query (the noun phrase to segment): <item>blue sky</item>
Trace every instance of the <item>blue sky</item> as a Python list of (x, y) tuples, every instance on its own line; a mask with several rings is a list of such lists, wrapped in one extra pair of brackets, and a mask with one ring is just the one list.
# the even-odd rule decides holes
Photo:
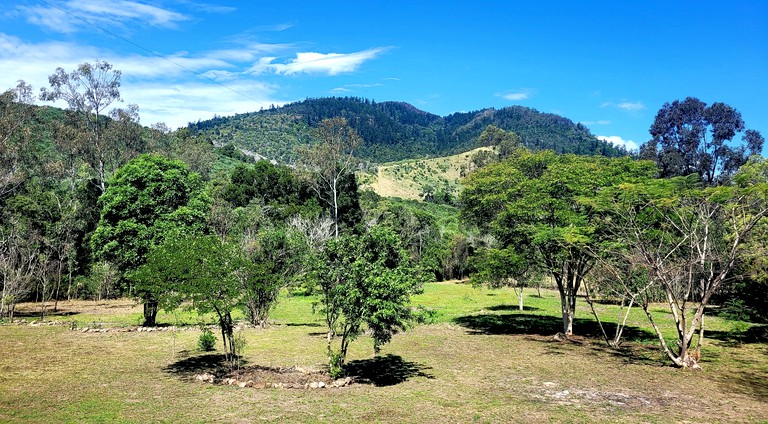
[(588, 126), (594, 134), (633, 146), (646, 141), (655, 113), (664, 103), (692, 95), (708, 103), (722, 101), (740, 110), (747, 126), (768, 135), (768, 1), (741, 1), (447, 1), (303, 1), (287, 0), (227, 2), (184, 0), (21, 0), (5, 6), (0, 14), (0, 88), (10, 88), (21, 78), (39, 90), (58, 66), (70, 71), (79, 63), (105, 59), (123, 72), (122, 98), (140, 106), (142, 124), (164, 122), (174, 128), (199, 119), (252, 111), (310, 97), (354, 96), (383, 101), (404, 101), (438, 115), (519, 104), (561, 115)]

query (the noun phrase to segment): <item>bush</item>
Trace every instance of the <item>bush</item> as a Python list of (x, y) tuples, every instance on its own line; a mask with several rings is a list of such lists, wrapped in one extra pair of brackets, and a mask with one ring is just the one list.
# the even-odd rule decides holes
[(205, 351), (211, 351), (215, 350), (216, 338), (213, 334), (209, 328), (203, 327), (201, 329), (202, 333), (199, 337), (198, 342), (198, 346), (200, 350)]

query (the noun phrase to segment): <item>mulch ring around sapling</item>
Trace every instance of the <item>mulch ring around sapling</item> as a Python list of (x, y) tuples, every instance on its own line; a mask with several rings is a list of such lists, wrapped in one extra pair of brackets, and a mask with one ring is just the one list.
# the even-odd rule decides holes
[(326, 372), (314, 369), (307, 369), (295, 366), (284, 368), (267, 367), (255, 365), (253, 366), (246, 366), (228, 373), (220, 377), (207, 373), (195, 375), (195, 380), (216, 384), (237, 386), (244, 388), (248, 387), (261, 389), (266, 388), (307, 389), (337, 388), (347, 386), (355, 381), (351, 376), (335, 380)]

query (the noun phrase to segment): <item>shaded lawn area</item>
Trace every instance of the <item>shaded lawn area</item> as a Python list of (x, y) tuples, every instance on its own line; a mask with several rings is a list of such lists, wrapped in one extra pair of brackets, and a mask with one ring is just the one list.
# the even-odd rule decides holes
[[(667, 366), (639, 310), (627, 320), (631, 336), (622, 350), (607, 349), (584, 305), (578, 305), (576, 329), (578, 343), (551, 341), (561, 324), (556, 293), (545, 291), (542, 298), (530, 297), (535, 290), (526, 291), (527, 311), (516, 311), (516, 299), (511, 290), (474, 288), (457, 284), (429, 284), (413, 302), (435, 310), (435, 322), (395, 336), (376, 358), (369, 338), (363, 337), (351, 344), (347, 371), (366, 383), (335, 389), (258, 389), (206, 384), (192, 378), (197, 372), (227, 372), (220, 349), (212, 354), (196, 351), (198, 316), (185, 316), (190, 326), (161, 332), (80, 333), (64, 325), (39, 327), (15, 325), (0, 325), (0, 422), (543, 422), (758, 422), (768, 420), (768, 349), (765, 344), (750, 342), (753, 333), (761, 334), (754, 326), (732, 341), (732, 322), (711, 318), (712, 337), (705, 346), (704, 372), (686, 372)], [(247, 342), (242, 365), (266, 368), (294, 367), (323, 369), (325, 361), (325, 339), (319, 315), (312, 315), (311, 297), (284, 297), (272, 316), (272, 324), (265, 329), (245, 328), (239, 332)], [(134, 322), (134, 306), (118, 302), (119, 308), (110, 303), (56, 319), (125, 323)], [(180, 313), (162, 315), (164, 325), (182, 321)], [(610, 305), (599, 305), (606, 314), (615, 314)]]

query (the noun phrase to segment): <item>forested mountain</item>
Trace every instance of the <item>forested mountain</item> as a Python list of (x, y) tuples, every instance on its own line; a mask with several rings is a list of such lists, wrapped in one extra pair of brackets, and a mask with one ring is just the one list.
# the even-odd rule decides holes
[(422, 111), (404, 102), (375, 102), (367, 99), (331, 97), (305, 100), (280, 107), (227, 117), (220, 117), (188, 124), (191, 134), (209, 138), (216, 145), (234, 144), (238, 147), (288, 164), (295, 160), (294, 146), (315, 142), (311, 131), (322, 119), (340, 116), (346, 118), (350, 125), (366, 140), (357, 153), (361, 158), (380, 163), (410, 158), (444, 156), (477, 148), (476, 139), (489, 124), (517, 134), (524, 145), (534, 150), (550, 149), (558, 153), (571, 153), (614, 157), (628, 154), (625, 150), (599, 140), (584, 126), (558, 115), (540, 112), (519, 105), (500, 109), (489, 108), (478, 111), (457, 113), (442, 117)]

